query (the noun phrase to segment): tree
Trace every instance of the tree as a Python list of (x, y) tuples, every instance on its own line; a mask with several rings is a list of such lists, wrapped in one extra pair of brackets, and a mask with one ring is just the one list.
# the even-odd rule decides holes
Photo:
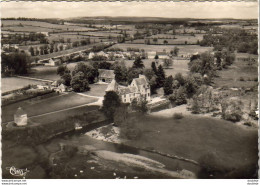
[(159, 59), (159, 56), (156, 54), (154, 58), (154, 59), (158, 60), (156, 59)]
[(111, 67), (111, 63), (104, 61), (103, 61), (99, 63), (99, 69), (110, 69)]
[(151, 66), (153, 71), (156, 76), (157, 74), (157, 68), (155, 62), (152, 62)]
[(168, 68), (173, 65), (173, 61), (170, 59), (164, 59), (163, 62), (163, 66), (166, 68)]
[(35, 55), (34, 49), (35, 48), (31, 47), (30, 46), (29, 51), (32, 57), (33, 56)]
[(117, 65), (114, 69), (115, 79), (118, 83), (122, 82), (126, 82), (127, 80), (127, 68), (123, 66), (118, 65), (118, 67)]
[(83, 92), (89, 90), (90, 90), (89, 84), (87, 80), (87, 79), (84, 78), (84, 76), (83, 72), (79, 72), (77, 73), (72, 77), (71, 84), (72, 89), (76, 92)]
[(144, 66), (143, 62), (140, 57), (137, 57), (134, 62), (132, 68), (144, 68)]
[(168, 42), (169, 41), (165, 40), (163, 41), (164, 45), (168, 44)]
[(104, 97), (102, 109), (101, 109), (104, 113), (106, 117), (113, 120), (114, 119), (114, 115), (117, 108), (120, 107), (121, 103), (121, 102), (120, 98), (116, 92), (112, 91), (108, 91), (108, 93), (107, 91)]
[(133, 99), (133, 102), (132, 100), (131, 105), (132, 109), (138, 112), (143, 114), (147, 113), (148, 109), (147, 104), (148, 102), (146, 100), (142, 99), (138, 101), (136, 100), (138, 99)]
[(180, 87), (178, 88), (180, 89), (175, 90), (171, 96), (170, 95), (169, 100), (173, 102), (177, 105), (179, 105), (186, 104), (187, 102), (186, 89), (182, 86)]
[(165, 79), (165, 73), (163, 67), (160, 65), (159, 65), (157, 73), (157, 83), (158, 87), (162, 87), (164, 85)]
[(173, 93), (173, 78), (174, 77), (170, 76), (166, 78), (163, 89), (164, 89), (164, 93), (165, 95), (169, 95)]
[(143, 74), (143, 69), (139, 68), (130, 68), (127, 73), (127, 80), (129, 84), (131, 83), (134, 78), (138, 78), (139, 76), (139, 74)]
[(57, 69), (57, 74), (61, 76), (62, 76), (66, 73), (70, 73), (70, 71), (67, 66), (68, 65), (60, 65)]
[(61, 76), (62, 81), (63, 79), (63, 84), (67, 86), (71, 86), (70, 85), (72, 78), (70, 73), (68, 72), (64, 74)]
[(84, 76), (84, 80), (85, 78), (90, 84), (94, 83), (95, 79), (96, 78), (98, 74), (98, 70), (92, 66), (85, 64), (82, 62), (81, 62), (77, 64), (72, 72), (72, 74), (73, 76), (79, 72), (82, 72)]
[(174, 47), (174, 49), (170, 51), (171, 54), (175, 56), (178, 56), (179, 50), (179, 48), (178, 47)]
[(122, 126), (122, 123), (123, 125), (126, 121), (128, 116), (128, 110), (127, 112), (128, 104), (124, 104), (126, 103), (122, 104), (118, 107), (116, 109), (114, 115), (114, 124), (117, 126)]

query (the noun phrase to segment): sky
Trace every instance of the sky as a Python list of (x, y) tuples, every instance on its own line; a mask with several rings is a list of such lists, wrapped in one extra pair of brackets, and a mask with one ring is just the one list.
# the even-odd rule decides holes
[(258, 2), (63, 2), (24, 2), (21, 1), (17, 2), (1, 2), (1, 18), (14, 17), (43, 18), (62, 18), (81, 17), (104, 16), (119, 16), (152, 17), (184, 18), (224, 18), (247, 19), (254, 19), (258, 18)]

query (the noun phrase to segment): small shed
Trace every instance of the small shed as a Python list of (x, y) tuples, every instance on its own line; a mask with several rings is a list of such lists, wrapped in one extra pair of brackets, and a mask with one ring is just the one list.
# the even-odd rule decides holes
[(57, 87), (57, 91), (60, 92), (64, 92), (68, 90), (68, 87), (66, 85), (62, 84), (61, 85)]
[(111, 83), (114, 78), (115, 80), (115, 77), (114, 70), (99, 69), (98, 72), (99, 72), (99, 76), (98, 78), (100, 82), (102, 82)]
[(27, 124), (27, 113), (20, 107), (19, 107), (14, 115), (14, 121), (17, 126), (26, 126)]

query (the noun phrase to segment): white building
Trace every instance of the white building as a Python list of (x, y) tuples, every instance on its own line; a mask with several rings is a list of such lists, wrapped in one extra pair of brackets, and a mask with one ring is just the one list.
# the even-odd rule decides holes
[(26, 126), (27, 124), (27, 118), (28, 120), (27, 115), (27, 113), (20, 107), (19, 107), (14, 115), (14, 121), (17, 126)]
[(148, 82), (148, 81), (144, 75), (139, 75), (139, 78), (134, 78), (132, 82), (129, 86), (125, 87), (126, 86), (119, 86), (115, 80), (112, 80), (112, 81), (108, 86), (106, 90), (106, 92), (109, 91), (113, 91), (117, 92), (120, 97), (122, 102), (125, 103), (130, 103), (135, 99), (138, 101), (142, 100), (141, 99), (145, 100), (149, 102), (151, 99), (150, 86)]

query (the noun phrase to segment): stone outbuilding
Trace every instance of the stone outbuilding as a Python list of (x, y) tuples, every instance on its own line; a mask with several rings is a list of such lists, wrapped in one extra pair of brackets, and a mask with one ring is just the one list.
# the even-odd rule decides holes
[(20, 107), (19, 107), (14, 115), (14, 121), (17, 126), (26, 126), (27, 124), (28, 119), (27, 117), (27, 113)]

